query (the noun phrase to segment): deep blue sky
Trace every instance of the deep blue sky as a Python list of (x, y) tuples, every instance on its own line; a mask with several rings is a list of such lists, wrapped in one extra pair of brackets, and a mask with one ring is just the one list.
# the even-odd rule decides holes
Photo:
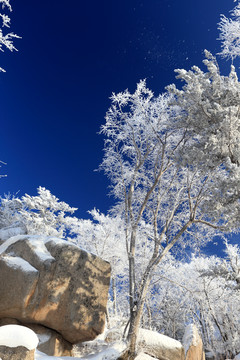
[(112, 91), (117, 92), (128, 88), (133, 91), (137, 82), (146, 77), (148, 86), (153, 89), (156, 94), (163, 91), (165, 86), (175, 81), (174, 68), (184, 67), (188, 69), (193, 65), (201, 65), (205, 48), (215, 53), (220, 50), (217, 27), (220, 13), (228, 14), (235, 4), (230, 0), (203, 0), (199, 1), (187, 0), (94, 0), (90, 1), (76, 0), (44, 0), (38, 1), (28, 0), (12, 1), (12, 30), (23, 38), (14, 42), (19, 52), (0, 54), (0, 66), (8, 71), (4, 74), (0, 74), (1, 106), (1, 126), (0, 159), (8, 164), (1, 169), (8, 177), (1, 179), (1, 193), (12, 193), (36, 195), (36, 188), (40, 185), (45, 187), (62, 200), (79, 209), (78, 217), (87, 217), (86, 212), (94, 207), (106, 212), (112, 201), (107, 195), (107, 182), (103, 173), (94, 172), (102, 159), (103, 138), (97, 134), (110, 104), (109, 97)]

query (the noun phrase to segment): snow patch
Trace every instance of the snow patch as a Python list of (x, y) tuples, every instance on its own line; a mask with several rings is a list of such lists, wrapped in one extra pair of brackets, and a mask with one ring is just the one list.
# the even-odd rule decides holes
[(44, 262), (50, 260), (50, 261), (54, 261), (55, 260), (48, 251), (45, 245), (45, 237), (43, 236), (29, 236), (28, 239), (29, 243), (30, 243), (32, 248), (40, 261), (40, 262)]
[(142, 352), (140, 352), (135, 359), (136, 360), (156, 360), (154, 359), (158, 360), (157, 359), (149, 355)]
[(157, 332), (145, 329), (140, 329), (139, 334), (139, 342), (143, 344), (146, 343), (147, 346), (151, 347), (152, 346), (156, 347), (155, 346), (168, 349), (177, 348), (182, 348), (182, 344), (180, 342), (165, 335), (157, 333)]
[(40, 344), (42, 344), (50, 340), (51, 336), (50, 334), (37, 334), (39, 341)]
[[(53, 356), (49, 356), (44, 353), (43, 353), (38, 350), (36, 350), (35, 353), (35, 360), (58, 360), (56, 359), (61, 360), (79, 360), (79, 358), (73, 357), (67, 357), (63, 356), (59, 357)], [(82, 360), (84, 360), (83, 358)]]
[(14, 347), (23, 346), (27, 348), (28, 350), (32, 350), (36, 348), (38, 344), (38, 338), (36, 334), (30, 329), (26, 327), (18, 325), (5, 325), (0, 327), (0, 345), (6, 346), (9, 347)]
[[(116, 360), (120, 355), (126, 348), (126, 344), (124, 342), (120, 342), (112, 345), (106, 349), (96, 354), (85, 356), (80, 359), (82, 360)], [(35, 356), (35, 360), (78, 360), (81, 358), (77, 357), (69, 357), (61, 356), (59, 357), (49, 356), (43, 353), (38, 350), (36, 350)]]
[(18, 270), (18, 269), (23, 271), (26, 272), (38, 272), (38, 270), (36, 269), (26, 261), (23, 259), (19, 257), (15, 257), (10, 255), (5, 255), (4, 253), (3, 257), (5, 264), (6, 262), (8, 266)]
[[(45, 244), (52, 242), (53, 244), (58, 245), (64, 245), (62, 246), (70, 245), (70, 243), (65, 240), (64, 239), (52, 236), (46, 236), (43, 241), (44, 241)], [(79, 250), (79, 246), (71, 242), (71, 247), (73, 247)]]
[(35, 253), (38, 257), (41, 262), (44, 262), (48, 260), (53, 261), (54, 259), (48, 251), (45, 246), (45, 242), (50, 239), (49, 238), (44, 236), (34, 235), (18, 235), (12, 237), (4, 242), (0, 247), (0, 254), (4, 253), (11, 245), (21, 240), (27, 240), (30, 245)]
[(118, 342), (111, 345), (111, 346), (104, 350), (96, 354), (85, 356), (84, 359), (89, 360), (113, 360), (117, 359), (126, 348), (126, 344), (123, 342)]

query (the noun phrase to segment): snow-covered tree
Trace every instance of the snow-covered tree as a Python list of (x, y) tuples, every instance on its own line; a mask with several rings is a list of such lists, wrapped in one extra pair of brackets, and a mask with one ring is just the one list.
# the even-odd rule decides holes
[(207, 59), (203, 61), (208, 71), (204, 72), (195, 66), (190, 71), (182, 70), (177, 70), (179, 79), (183, 80), (185, 84), (181, 90), (177, 90), (175, 85), (169, 86), (169, 91), (174, 94), (177, 103), (182, 109), (183, 115), (181, 121), (186, 124), (186, 130), (189, 135), (189, 139), (187, 143), (184, 151), (181, 155), (181, 162), (194, 166), (198, 166), (210, 176), (213, 177), (211, 192), (213, 196), (209, 198), (205, 204), (205, 208), (211, 209), (210, 218), (222, 218), (222, 224), (225, 224), (225, 230), (233, 231), (239, 229), (240, 211), (240, 188), (239, 184), (240, 174), (240, 129), (239, 125), (240, 119), (239, 105), (240, 95), (240, 85), (235, 69), (232, 65), (229, 76), (222, 76), (216, 60), (210, 53), (206, 52)]
[(74, 236), (78, 223), (78, 219), (71, 216), (77, 209), (71, 207), (66, 203), (61, 201), (48, 190), (43, 187), (38, 187), (38, 196), (31, 196), (27, 194), (20, 198), (8, 196), (1, 198), (0, 215), (0, 221), (1, 227), (12, 225), (15, 222), (20, 222), (25, 226), (29, 234), (42, 234), (68, 238), (68, 236)]
[(226, 255), (225, 259), (214, 256), (192, 256), (191, 261), (185, 262), (169, 257), (154, 274), (150, 292), (152, 292), (149, 304), (151, 315), (151, 326), (160, 332), (177, 339), (181, 340), (187, 324), (194, 323), (201, 334), (206, 352), (211, 353), (214, 358), (219, 359), (233, 358), (240, 350), (239, 333), (239, 316), (240, 312), (239, 295), (239, 286), (237, 280), (237, 276), (239, 269), (239, 247), (227, 244)]
[(222, 43), (221, 44), (222, 51), (219, 54), (221, 57), (233, 60), (240, 55), (240, 3), (238, 3), (236, 7), (230, 12), (231, 16), (229, 19), (225, 15), (221, 15), (221, 18), (218, 29), (220, 30), (220, 34), (219, 39)]
[[(126, 248), (129, 262), (130, 342), (130, 352), (132, 357), (135, 350), (137, 330), (139, 328), (152, 275), (157, 266), (171, 249), (178, 244), (185, 247), (191, 243), (200, 246), (221, 230), (232, 229), (237, 226), (237, 216), (239, 216), (239, 200), (234, 197), (236, 186), (233, 188), (234, 177), (232, 172), (231, 182), (228, 177), (230, 168), (218, 161), (215, 146), (211, 151), (211, 138), (205, 144), (209, 148), (201, 152), (200, 141), (197, 124), (197, 119), (195, 119), (196, 129), (193, 129), (187, 110), (184, 106), (187, 102), (179, 91), (173, 86), (169, 88), (169, 93), (154, 97), (153, 93), (146, 87), (145, 81), (141, 81), (132, 95), (129, 91), (112, 95), (112, 105), (106, 116), (106, 124), (102, 126), (101, 132), (106, 136), (105, 147), (105, 155), (101, 166), (112, 182), (112, 193), (118, 201), (115, 207), (115, 212), (122, 215), (124, 220)], [(148, 250), (148, 256), (144, 265), (140, 268), (136, 266), (137, 251), (143, 244)], [(141, 223), (145, 224), (145, 238), (139, 238)], [(190, 84), (198, 95), (199, 88), (191, 79)], [(189, 107), (196, 116), (194, 107), (189, 101)], [(199, 76), (204, 78), (204, 74), (198, 71)], [(212, 132), (210, 123), (208, 134)], [(224, 185), (224, 190), (220, 189)]]

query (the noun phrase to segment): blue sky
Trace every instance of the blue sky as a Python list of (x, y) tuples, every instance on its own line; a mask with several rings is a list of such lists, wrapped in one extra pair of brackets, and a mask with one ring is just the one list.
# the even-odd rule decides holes
[(220, 49), (220, 43), (216, 40), (218, 36), (217, 25), (221, 13), (228, 15), (228, 11), (235, 5), (231, 0), (203, 0), (198, 2), (191, 0), (110, 0), (98, 1), (68, 0), (34, 1), (26, 0), (18, 1), (12, 0), (12, 30), (23, 38), (14, 42), (19, 51), (14, 53), (7, 52), (0, 54), (0, 66), (8, 71), (4, 74), (0, 74), (1, 104), (1, 137), (0, 146), (1, 160), (8, 164), (0, 170), (8, 176), (1, 180), (1, 193), (16, 193), (20, 196), (25, 194), (36, 195), (37, 186), (44, 186), (62, 200), (79, 209), (78, 217), (87, 217), (87, 211), (95, 207), (104, 212), (108, 210), (113, 200), (108, 197), (107, 181), (103, 173), (94, 172), (102, 159), (103, 137), (97, 134), (110, 104), (109, 97), (113, 91), (118, 92), (128, 88), (133, 91), (138, 80), (146, 78), (149, 87), (157, 94), (164, 91), (164, 87), (175, 81), (174, 68), (189, 68), (193, 65), (202, 66), (203, 52), (205, 48), (216, 54)]

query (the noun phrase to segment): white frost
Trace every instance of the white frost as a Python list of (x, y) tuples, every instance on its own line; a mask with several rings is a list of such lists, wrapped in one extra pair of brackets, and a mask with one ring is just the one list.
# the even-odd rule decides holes
[(6, 346), (9, 347), (14, 347), (23, 346), (30, 350), (32, 350), (36, 348), (38, 344), (38, 338), (36, 334), (30, 329), (26, 327), (18, 325), (6, 325), (0, 327), (0, 345)]

